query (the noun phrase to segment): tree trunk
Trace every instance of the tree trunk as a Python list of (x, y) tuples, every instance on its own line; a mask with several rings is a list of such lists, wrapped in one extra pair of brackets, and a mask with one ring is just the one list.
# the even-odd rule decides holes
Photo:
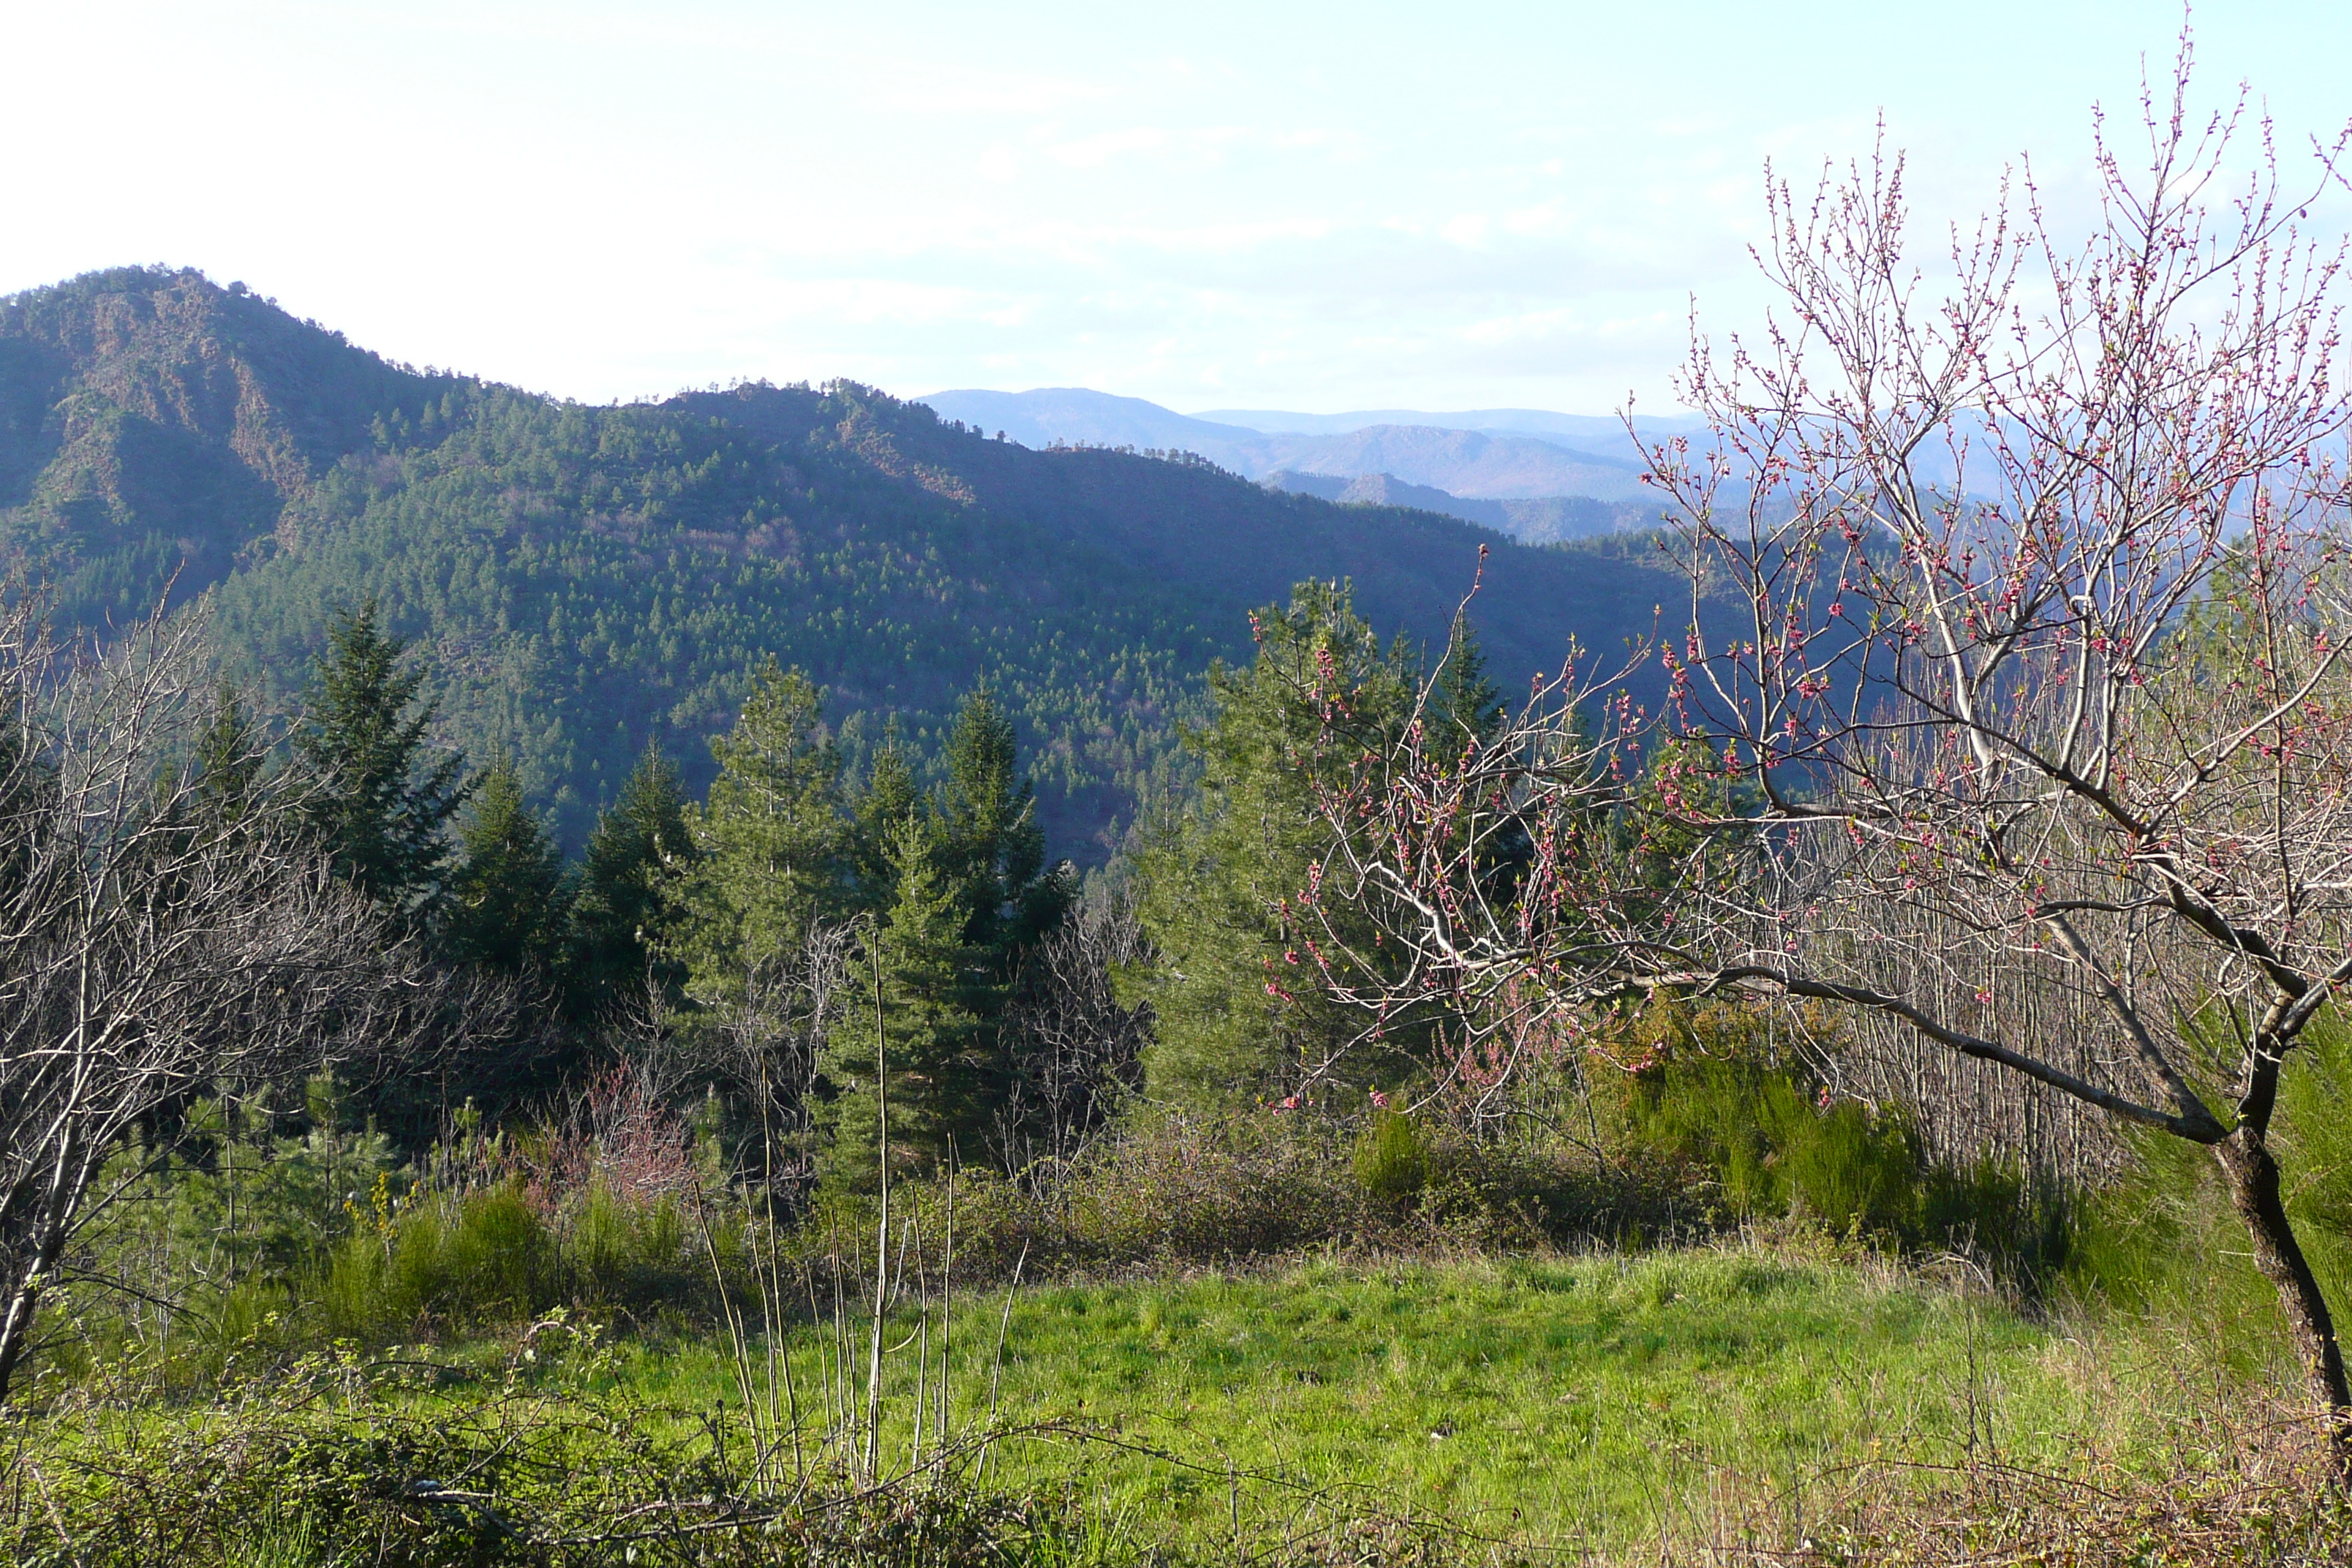
[(2235, 1209), (2248, 1231), (2258, 1268), (2274, 1287), (2313, 1400), (2328, 1413), (2330, 1440), (2339, 1474), (2352, 1474), (2352, 1392), (2329, 1307), (2296, 1237), (2282, 1200), (2279, 1166), (2265, 1142), (2243, 1125), (2213, 1148)]
[(21, 1285), (10, 1291), (4, 1309), (0, 1309), (0, 1407), (5, 1407), (15, 1370), (27, 1339), (32, 1317), (36, 1307), (35, 1291)]
[(41, 1298), (64, 1254), (74, 1215), (90, 1178), (92, 1163), (83, 1155), (70, 1120), (62, 1128), (49, 1186), (19, 1255), (12, 1258), (6, 1302), (0, 1310), (0, 1406), (4, 1406), (16, 1373), (28, 1348)]
[(16, 1373), (30, 1344), (34, 1322), (39, 1310), (39, 1299), (64, 1250), (65, 1229), (61, 1224), (45, 1224), (23, 1271), (9, 1280), (9, 1289), (5, 1307), (0, 1307), (0, 1408), (5, 1406)]

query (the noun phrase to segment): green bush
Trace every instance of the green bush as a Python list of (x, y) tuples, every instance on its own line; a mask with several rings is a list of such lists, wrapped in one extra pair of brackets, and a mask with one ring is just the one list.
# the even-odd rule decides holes
[(548, 1564), (667, 1564), (676, 1568), (802, 1568), (857, 1563), (881, 1568), (1042, 1568), (1073, 1562), (1084, 1518), (1072, 1497), (1022, 1498), (982, 1489), (969, 1470), (923, 1470), (874, 1486), (819, 1466), (786, 1498), (754, 1490), (751, 1428), (675, 1405), (656, 1405), (616, 1385), (595, 1338), (545, 1322), (500, 1374), (461, 1387), (352, 1354), (318, 1355), (226, 1387), (222, 1400), (172, 1409), (70, 1403), (24, 1417), (9, 1435), (10, 1459), (38, 1474), (40, 1484), (0, 1486), (0, 1562), (29, 1568), (313, 1568), (364, 1563), (384, 1568), (544, 1568)]
[(2088, 1235), (2083, 1204), (2046, 1182), (2033, 1182), (2017, 1162), (1990, 1155), (1958, 1168), (1931, 1162), (1907, 1113), (1847, 1100), (1831, 1101), (1800, 1071), (1751, 1052), (1736, 1038), (1716, 1041), (1713, 1054), (1673, 1053), (1635, 1077), (1625, 1100), (1625, 1122), (1634, 1145), (1706, 1171), (1732, 1214), (1741, 1218), (1791, 1217), (1908, 1249), (1949, 1249), (1980, 1259), (2016, 1283), (2039, 1288), (2067, 1275)]
[[(600, 1184), (590, 1188), (564, 1226), (560, 1250), (571, 1298), (584, 1307), (636, 1312), (704, 1300), (713, 1289), (709, 1260), (702, 1256), (699, 1237), (680, 1201), (667, 1194), (631, 1199)], [(714, 1242), (732, 1241), (733, 1225), (714, 1226)], [(734, 1247), (722, 1247), (722, 1265)]]
[(2031, 1181), (2021, 1163), (1989, 1154), (1964, 1167), (1932, 1165), (1920, 1180), (1917, 1235), (1923, 1241), (1990, 1261), (2018, 1281), (2044, 1286), (2063, 1277), (2083, 1239), (2084, 1207), (2074, 1194), (2050, 1183)]
[(545, 1224), (511, 1184), (427, 1196), (387, 1224), (354, 1236), (337, 1250), (321, 1288), (320, 1301), (331, 1332), (373, 1342), (472, 1330), (514, 1321), (558, 1304), (561, 1275), (555, 1244)]
[(1428, 1180), (1429, 1155), (1422, 1132), (1408, 1115), (1384, 1109), (1376, 1110), (1357, 1142), (1353, 1165), (1359, 1182), (1373, 1197), (1400, 1205), (1420, 1194)]
[(1847, 1100), (1823, 1106), (1791, 1072), (1776, 1065), (1736, 1055), (1674, 1058), (1638, 1076), (1629, 1101), (1630, 1120), (1637, 1142), (1710, 1171), (1737, 1215), (1806, 1216), (1841, 1232), (1906, 1237), (1916, 1233), (1922, 1159), (1907, 1120)]

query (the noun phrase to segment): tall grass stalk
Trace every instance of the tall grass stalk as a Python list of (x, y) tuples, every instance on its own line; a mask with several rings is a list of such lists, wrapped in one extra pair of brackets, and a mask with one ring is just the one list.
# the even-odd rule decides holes
[[(982, 1471), (994, 1438), (1005, 1339), (1028, 1248), (1024, 1240), (1008, 1287), (984, 1410), (975, 1387), (965, 1406), (977, 1416), (971, 1429), (958, 1431), (953, 1328), (959, 1210), (965, 1184), (951, 1145), (941, 1178), (943, 1211), (901, 1204), (893, 1176), (886, 1009), (877, 977), (877, 1208), (872, 1255), (866, 1254), (851, 1211), (828, 1205), (821, 1215), (825, 1241), (821, 1255), (793, 1248), (772, 1211), (747, 1215), (741, 1259), (731, 1268), (710, 1210), (716, 1197), (697, 1183), (693, 1220), (722, 1311), (724, 1374), (740, 1408), (758, 1489), (778, 1495), (785, 1487), (784, 1454), (790, 1449), (793, 1495), (804, 1495), (815, 1480), (811, 1456), (829, 1456), (830, 1474), (866, 1489), (899, 1485), (919, 1475), (968, 1463)], [(814, 1331), (815, 1403), (803, 1410), (786, 1343), (803, 1309)], [(885, 1442), (896, 1398), (912, 1400), (906, 1449), (895, 1461)], [(911, 1356), (911, 1385), (898, 1391), (891, 1369), (900, 1356)], [(940, 1246), (927, 1248), (925, 1213), (944, 1223)], [(912, 1302), (914, 1321), (893, 1343), (892, 1320)], [(773, 1164), (774, 1129), (762, 1125)]]
[(866, 1470), (868, 1485), (878, 1477), (884, 1321), (887, 1303), (890, 1181), (884, 984), (878, 931), (872, 951), (875, 978), (877, 1050), (877, 1158), (879, 1190), (876, 1291), (868, 1375), (866, 1415), (868, 1426)]

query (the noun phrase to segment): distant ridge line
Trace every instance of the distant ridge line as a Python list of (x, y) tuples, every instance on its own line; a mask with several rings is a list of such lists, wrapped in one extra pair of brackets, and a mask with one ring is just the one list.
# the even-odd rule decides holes
[[(1237, 422), (1246, 411), (1230, 412), (1222, 419), (1185, 415), (1143, 399), (1062, 386), (1011, 393), (977, 389), (950, 390), (918, 398), (939, 414), (1038, 448), (1062, 443), (1189, 450), (1254, 480), (1278, 472), (1351, 480), (1380, 476), (1460, 500), (1531, 500), (1580, 498), (1607, 504), (1643, 500), (1643, 457), (1620, 426), (1603, 417), (1505, 410), (1486, 412), (1550, 424), (1542, 433), (1390, 420), (1341, 430), (1256, 430)], [(1271, 421), (1344, 423), (1354, 416), (1247, 416)], [(1583, 432), (1587, 443), (1580, 447), (1561, 432)], [(1456, 418), (1389, 411), (1403, 418)]]

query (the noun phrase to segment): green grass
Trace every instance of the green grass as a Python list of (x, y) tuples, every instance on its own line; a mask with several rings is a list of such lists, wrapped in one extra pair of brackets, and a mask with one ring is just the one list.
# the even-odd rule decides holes
[[(1395, 1268), (1369, 1272), (1324, 1264), (1277, 1276), (1030, 1289), (1016, 1297), (1003, 1357), (1000, 1415), (1010, 1423), (1075, 1423), (1155, 1453), (1059, 1436), (1003, 1444), (989, 1479), (1013, 1489), (1075, 1484), (1141, 1541), (1209, 1540), (1231, 1529), (1237, 1504), (1253, 1530), (1299, 1502), (1301, 1488), (1368, 1487), (1370, 1500), (1526, 1542), (1621, 1544), (1641, 1538), (1728, 1478), (1783, 1493), (1848, 1462), (1879, 1459), (1937, 1465), (1989, 1457), (2038, 1468), (2079, 1469), (2087, 1461), (2164, 1464), (2170, 1425), (2155, 1361), (2032, 1324), (2004, 1308), (1875, 1263), (1820, 1261), (1761, 1251), (1684, 1251), (1640, 1257)], [(623, 1373), (646, 1397), (701, 1406), (737, 1403), (725, 1357), (711, 1342), (636, 1351)], [(950, 1381), (958, 1426), (984, 1419), (1003, 1293), (961, 1302)], [(903, 1456), (915, 1370), (911, 1348), (889, 1363), (889, 1451)], [(793, 1364), (804, 1402), (823, 1380), (815, 1334), (793, 1337)], [(893, 1344), (914, 1329), (909, 1313), (890, 1332)], [(2116, 1377), (2142, 1380), (2123, 1396)]]

